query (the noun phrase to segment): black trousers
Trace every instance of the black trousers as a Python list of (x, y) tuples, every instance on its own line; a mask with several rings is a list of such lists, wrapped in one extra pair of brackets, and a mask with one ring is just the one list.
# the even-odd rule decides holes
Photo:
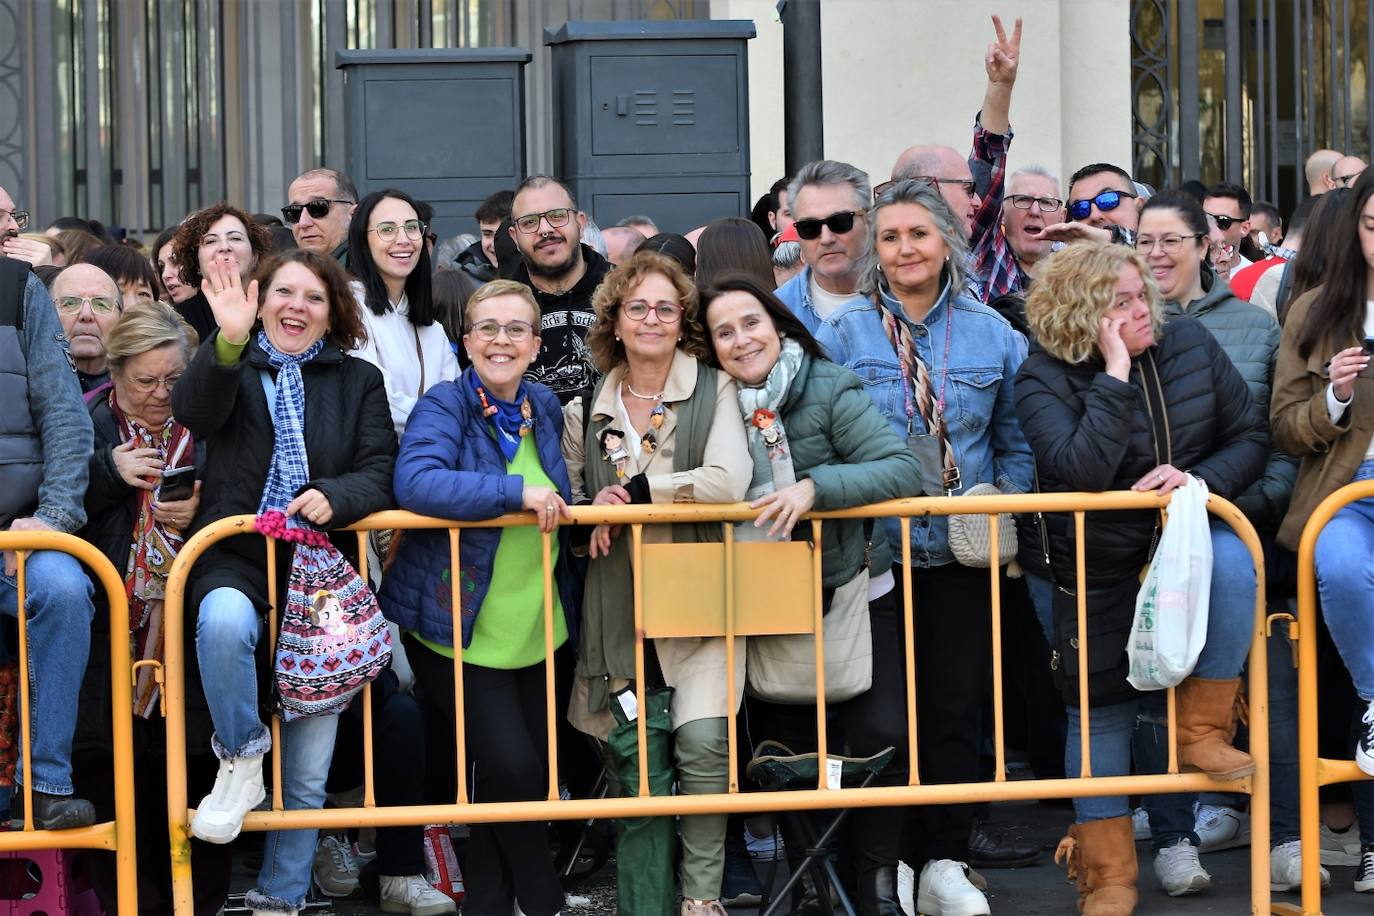
[[(470, 765), (476, 767), (469, 791), (474, 802), (539, 800), (546, 798), (548, 769), (545, 669), (543, 662), (523, 669), (501, 670), (467, 664), (463, 666), (465, 741)], [(563, 895), (550, 852), (548, 826), (542, 822), (472, 825), (464, 874), (466, 893), (463, 910), (467, 916), (508, 916), (516, 902), (527, 916), (552, 916), (563, 908)], [(409, 636), (405, 646), (431, 722), (439, 727), (431, 730), (431, 740), (453, 749), (452, 733), (455, 726), (453, 660), (438, 654)], [(448, 744), (439, 736), (446, 728)]]
[[(907, 735), (905, 693), (905, 636), (901, 618), (900, 587), (869, 604), (873, 646), (873, 684), (868, 691), (846, 702), (827, 705), (827, 745), (834, 754), (840, 747), (847, 756), (868, 757), (890, 746), (899, 752), (873, 785), (904, 785), (908, 775), (906, 759)], [(855, 870), (861, 875), (873, 869), (897, 864), (905, 808), (863, 808), (855, 809), (848, 818)], [(750, 697), (748, 738), (753, 745), (766, 738), (780, 741), (799, 754), (813, 752), (817, 746), (815, 705), (778, 705)], [(749, 748), (740, 752), (743, 760), (750, 756)]]
[[(988, 571), (951, 564), (939, 567), (910, 569), (912, 580), (916, 674), (919, 774), (922, 784), (946, 784), (976, 782), (979, 777), (978, 729), (979, 713), (991, 686), (991, 597)], [(918, 805), (909, 808), (902, 844), (903, 858), (919, 874), (927, 860), (966, 858), (974, 805)]]

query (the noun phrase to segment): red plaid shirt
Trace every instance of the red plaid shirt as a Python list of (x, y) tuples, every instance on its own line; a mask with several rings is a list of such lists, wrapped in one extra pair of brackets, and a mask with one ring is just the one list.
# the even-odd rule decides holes
[(989, 182), (974, 217), (970, 241), (974, 273), (982, 288), (987, 303), (1004, 294), (1024, 289), (1028, 282), (1008, 243), (1002, 227), (1002, 206), (1005, 190), (1007, 152), (1014, 133), (1009, 129), (1005, 135), (990, 133), (976, 117), (969, 166), (976, 176), (980, 164), (990, 168)]

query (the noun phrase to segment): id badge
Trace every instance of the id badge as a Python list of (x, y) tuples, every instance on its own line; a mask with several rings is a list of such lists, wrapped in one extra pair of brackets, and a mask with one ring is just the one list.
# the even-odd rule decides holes
[(907, 437), (908, 448), (917, 459), (921, 470), (923, 494), (935, 497), (946, 495), (943, 485), (943, 463), (941, 459), (941, 445), (938, 437), (930, 434), (912, 434)]

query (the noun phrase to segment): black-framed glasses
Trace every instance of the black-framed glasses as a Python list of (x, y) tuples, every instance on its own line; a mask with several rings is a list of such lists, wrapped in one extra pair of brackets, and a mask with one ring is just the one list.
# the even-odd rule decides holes
[(1051, 197), (1039, 197), (1031, 195), (1010, 195), (1004, 198), (1016, 209), (1029, 210), (1036, 204), (1042, 213), (1051, 213), (1059, 211), (1064, 204), (1062, 200)]
[(533, 326), (530, 322), (515, 320), (502, 325), (494, 320), (484, 320), (471, 326), (470, 331), (484, 341), (493, 341), (497, 339), (501, 332), (505, 331), (507, 338), (513, 343), (520, 343), (530, 338), (533, 333)]
[(559, 228), (568, 225), (574, 212), (571, 208), (562, 207), (541, 212), (524, 215), (513, 219), (513, 223), (521, 233), (532, 234), (538, 231), (542, 221), (547, 221), (550, 227)]
[(57, 305), (61, 310), (69, 312), (79, 312), (85, 304), (89, 304), (93, 312), (99, 314), (108, 314), (114, 311), (119, 304), (116, 300), (103, 296), (84, 297), (80, 296), (62, 296), (57, 301)]
[(820, 237), (823, 226), (830, 229), (833, 234), (840, 235), (847, 233), (853, 229), (856, 218), (863, 215), (865, 211), (852, 210), (833, 213), (824, 218), (811, 218), (795, 220), (793, 224), (799, 237), (804, 240), (814, 240)]
[(1205, 214), (1214, 222), (1218, 229), (1224, 232), (1228, 230), (1233, 224), (1241, 222), (1246, 218), (1242, 217), (1236, 217), (1224, 214), (1215, 214), (1208, 212)]
[(351, 205), (357, 202), (347, 199), (338, 199), (316, 198), (302, 204), (289, 204), (281, 208), (281, 213), (286, 222), (291, 225), (297, 224), (301, 217), (302, 211), (308, 213), (312, 219), (318, 220), (327, 216), (333, 204), (347, 204)]
[(881, 195), (904, 180), (912, 180), (928, 186), (939, 191), (941, 184), (957, 185), (967, 195), (972, 197), (976, 190), (976, 183), (973, 179), (955, 178), (946, 178), (924, 175), (915, 175), (908, 178), (889, 180), (874, 187), (873, 193), (875, 203)]
[(395, 240), (399, 233), (403, 231), (407, 238), (413, 241), (420, 241), (424, 236), (426, 225), (418, 220), (408, 220), (400, 224), (390, 221), (381, 222), (374, 226), (369, 228), (368, 232), (375, 233), (382, 242), (391, 242)]
[(1075, 200), (1069, 204), (1069, 216), (1076, 221), (1087, 219), (1091, 214), (1092, 207), (1096, 206), (1100, 212), (1109, 212), (1117, 208), (1126, 199), (1133, 199), (1138, 196), (1133, 193), (1109, 189), (1102, 191), (1092, 198)]
[(28, 211), (24, 210), (6, 210), (0, 209), (0, 222), (4, 222), (7, 217), (12, 217), (20, 230), (26, 229), (29, 221), (30, 215)]
[(651, 304), (644, 300), (631, 300), (622, 304), (621, 312), (633, 321), (643, 321), (651, 310), (656, 314), (658, 320), (664, 324), (674, 324), (682, 317), (683, 307), (674, 301), (661, 301)]
[[(1352, 183), (1359, 177), (1363, 170), (1341, 176), (1332, 176), (1333, 183), (1340, 187), (1347, 188), (1351, 187)], [(21, 222), (21, 229), (23, 225)]]
[(1197, 233), (1182, 235), (1168, 235), (1156, 238), (1148, 236), (1137, 236), (1134, 245), (1137, 251), (1143, 254), (1149, 254), (1157, 245), (1166, 253), (1172, 255), (1180, 252), (1185, 241), (1190, 240), (1207, 238), (1206, 234)]

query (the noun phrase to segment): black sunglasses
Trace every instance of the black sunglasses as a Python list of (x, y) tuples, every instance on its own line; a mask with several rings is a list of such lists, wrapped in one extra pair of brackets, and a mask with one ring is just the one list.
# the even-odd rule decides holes
[(1093, 198), (1072, 201), (1069, 206), (1069, 216), (1076, 221), (1088, 218), (1094, 205), (1102, 212), (1108, 212), (1117, 208), (1121, 203), (1123, 199), (1135, 199), (1136, 194), (1123, 191), (1111, 190), (1104, 190)]
[(1226, 231), (1234, 224), (1243, 221), (1244, 217), (1237, 217), (1221, 214), (1214, 214), (1209, 212), (1205, 214), (1215, 223), (1220, 231)]
[(281, 213), (286, 222), (291, 225), (297, 224), (301, 217), (302, 211), (308, 212), (312, 219), (318, 220), (325, 217), (333, 204), (354, 204), (353, 200), (316, 198), (304, 204), (289, 204), (281, 208)]
[(799, 237), (804, 240), (814, 240), (820, 237), (823, 226), (829, 228), (833, 234), (840, 235), (845, 234), (853, 229), (856, 217), (863, 215), (863, 211), (852, 210), (836, 212), (822, 219), (814, 218), (795, 220), (794, 226)]

